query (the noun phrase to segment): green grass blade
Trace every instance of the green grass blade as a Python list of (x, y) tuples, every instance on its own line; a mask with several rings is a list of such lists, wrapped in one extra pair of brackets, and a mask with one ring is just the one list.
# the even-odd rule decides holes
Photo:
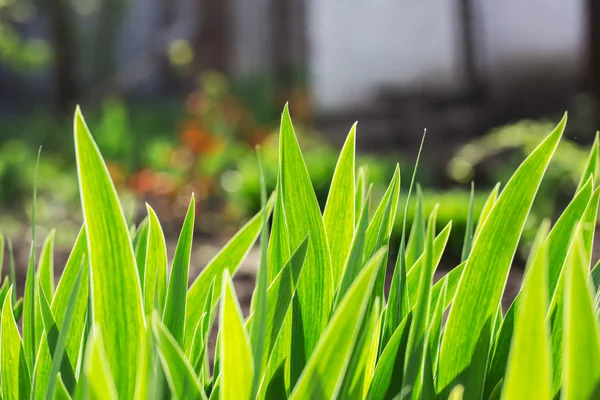
[(592, 293), (587, 279), (588, 265), (586, 258), (582, 235), (578, 234), (574, 243), (574, 248), (567, 261), (566, 269), (564, 309), (564, 354), (562, 399), (587, 399), (597, 396), (596, 390), (600, 381), (600, 334), (597, 317), (594, 308)]
[(429, 326), (428, 339), (429, 348), (431, 353), (433, 373), (436, 373), (439, 357), (439, 353), (441, 341), (441, 337), (443, 332), (442, 325), (443, 319), (443, 315), (446, 309), (446, 300), (448, 281), (444, 280), (440, 294), (436, 303), (431, 303), (435, 305)]
[(416, 198), (416, 208), (406, 249), (406, 265), (411, 266), (419, 259), (424, 252), (425, 248), (426, 235), (425, 228), (425, 217), (423, 209), (423, 193), (421, 187), (417, 183)]
[(80, 364), (81, 359), (82, 344), (81, 340), (85, 327), (86, 314), (88, 310), (89, 286), (89, 264), (86, 258), (87, 248), (85, 228), (83, 226), (77, 238), (70, 255), (66, 263), (63, 273), (57, 286), (51, 306), (52, 313), (56, 319), (57, 326), (61, 326), (64, 322), (69, 304), (71, 294), (74, 290), (79, 274), (81, 274), (81, 286), (74, 316), (68, 334), (66, 348), (66, 352), (74, 367)]
[(511, 263), (528, 214), (545, 171), (557, 146), (565, 126), (566, 115), (554, 130), (527, 158), (517, 170), (498, 199), (474, 244), (457, 291), (448, 319), (446, 330), (441, 346), (438, 386), (438, 392), (447, 395), (453, 387), (460, 383), (465, 384), (465, 397), (480, 397), (483, 390), (483, 379), (487, 362), (487, 352), (477, 345), (485, 346), (484, 336), (491, 325), (503, 292)]
[(153, 327), (154, 336), (159, 350), (160, 360), (168, 382), (172, 394), (179, 399), (207, 399), (204, 391), (199, 384), (199, 380), (185, 355), (175, 339), (166, 327), (160, 320), (158, 314), (154, 314)]
[[(73, 318), (75, 314), (79, 297), (82, 276), (87, 275), (80, 272), (76, 280), (69, 298), (68, 305), (58, 335), (52, 358), (52, 365), (46, 393), (46, 400), (51, 400), (53, 396), (56, 383), (56, 377), (60, 370), (62, 376), (68, 381), (64, 383), (72, 394), (74, 390), (74, 375), (70, 375), (73, 371), (68, 368), (72, 366), (67, 354), (65, 357), (65, 351), (67, 343), (69, 330), (71, 329)], [(46, 312), (48, 322), (47, 331), (49, 332), (48, 328), (51, 327), (53, 317), (51, 313)], [(49, 308), (45, 311), (50, 311)]]
[(282, 114), (280, 137), (280, 171), (282, 190), (290, 243), (290, 248), (296, 248), (309, 232), (311, 243), (305, 260), (304, 273), (305, 279), (301, 280), (297, 289), (297, 294), (300, 307), (305, 355), (305, 359), (309, 358), (327, 324), (334, 294), (333, 279), (330, 256), (324, 224), (316, 197), (293, 127), (287, 105)]
[[(418, 298), (417, 296), (418, 287), (422, 269), (425, 267), (425, 257), (422, 255), (415, 263), (409, 271), (406, 278), (407, 280), (408, 298), (412, 299), (410, 304), (412, 305), (416, 304)], [(433, 244), (433, 260), (434, 268), (437, 268), (440, 262), (451, 232), (452, 223), (450, 221), (436, 237)]]
[(353, 239), (355, 212), (355, 144), (356, 122), (351, 128), (340, 154), (333, 176), (323, 216), (325, 229), (330, 249), (334, 287), (338, 286), (343, 274), (344, 263), (347, 257)]
[(64, 384), (60, 374), (59, 374), (57, 378), (57, 382), (53, 396), (53, 400), (71, 400), (72, 398), (70, 394), (66, 388)]
[(148, 245), (148, 234), (149, 226), (148, 219), (144, 219), (137, 230), (133, 238), (132, 243), (134, 250), (139, 279), (142, 285), (142, 293), (145, 289), (145, 281), (146, 265)]
[(413, 314), (409, 312), (398, 326), (385, 347), (377, 363), (374, 374), (368, 394), (367, 399), (374, 400), (393, 399), (402, 389), (403, 373), (404, 369), (408, 338)]
[(54, 292), (54, 246), (55, 230), (51, 230), (44, 242), (38, 263), (38, 277), (41, 287), (48, 298), (52, 299)]
[(489, 195), (485, 202), (479, 217), (473, 238), (473, 242), (477, 238), (487, 219), (497, 200), (498, 195), (500, 187), (500, 183), (497, 183), (492, 190)]
[(252, 350), (249, 338), (244, 326), (244, 321), (231, 279), (227, 270), (223, 275), (223, 299), (220, 312), (221, 330), (221, 342), (219, 346), (221, 370), (220, 375), (220, 399), (227, 400), (249, 399), (252, 393), (254, 369), (254, 364), (252, 358)]
[(186, 216), (180, 233), (173, 260), (167, 289), (163, 319), (164, 324), (180, 346), (184, 345), (186, 306), (186, 299), (189, 269), (191, 258), (191, 251), (195, 221), (195, 202), (194, 195), (192, 195)]
[[(186, 348), (191, 342), (194, 330), (203, 312), (202, 306), (205, 302), (208, 293), (213, 279), (217, 282), (221, 281), (224, 269), (228, 269), (233, 273), (237, 270), (254, 244), (262, 225), (262, 216), (263, 212), (270, 213), (272, 203), (270, 200), (267, 207), (254, 216), (219, 252), (207, 265), (196, 279), (188, 291), (186, 305)], [(221, 286), (215, 285), (212, 303), (215, 304), (220, 294)]]
[[(600, 163), (599, 145), (600, 147), (599, 138), (599, 132), (597, 132), (593, 143), (585, 166), (578, 185), (577, 190), (578, 191), (580, 190), (590, 177), (593, 177), (594, 181), (597, 181)], [(595, 182), (593, 184), (594, 189), (596, 187)]]
[[(260, 243), (260, 260), (256, 276), (256, 285), (253, 294), (252, 311), (253, 309), (253, 324), (249, 329), (254, 365), (254, 376), (252, 390), (252, 398), (255, 398), (259, 387), (263, 364), (262, 360), (265, 347), (265, 335), (267, 334), (268, 302), (267, 292), (268, 286), (268, 271), (267, 258), (269, 239), (268, 215), (263, 214), (263, 222), (261, 230)], [(256, 149), (260, 180), (261, 207), (265, 209), (267, 200), (267, 192), (264, 173), (261, 156), (259, 149)]]
[(383, 247), (371, 258), (361, 273), (357, 278), (331, 319), (314, 352), (290, 396), (290, 399), (335, 398), (342, 382), (343, 376), (350, 358), (374, 285), (376, 277), (384, 259), (387, 249)]
[(269, 240), (268, 253), (267, 257), (268, 265), (268, 281), (270, 285), (289, 258), (291, 254), (289, 243), (288, 231), (283, 200), (282, 186), (278, 177), (275, 198), (275, 204), (273, 213), (272, 230)]
[(368, 213), (369, 203), (367, 200), (361, 212), (360, 218), (353, 236), (349, 254), (348, 255), (343, 268), (343, 276), (335, 296), (334, 306), (333, 309), (336, 309), (341, 300), (346, 294), (351, 285), (359, 274), (364, 264), (365, 255), (364, 250), (366, 239), (366, 235), (368, 224)]
[(12, 287), (3, 302), (1, 320), (0, 345), (1, 349), (0, 358), (1, 393), (4, 400), (20, 400), (29, 397), (30, 391), (30, 374), (22, 342), (13, 314), (11, 305)]
[(118, 400), (119, 396), (117, 392), (117, 388), (110, 366), (108, 358), (99, 328), (95, 327), (92, 329), (98, 333), (90, 339), (88, 343), (84, 358), (83, 376), (78, 387), (75, 398), (101, 400)]
[(407, 347), (408, 355), (406, 359), (403, 377), (403, 386), (408, 388), (408, 393), (412, 392), (411, 397), (416, 400), (421, 394), (419, 391), (420, 384), (419, 379), (422, 370), (425, 357), (426, 337), (427, 330), (429, 323), (431, 293), (430, 290), (435, 268), (434, 259), (434, 240), (437, 215), (437, 206), (429, 217), (427, 227), (424, 268), (422, 268), (419, 280), (418, 292), (416, 294), (417, 304), (413, 311), (413, 320), (410, 329)]
[(550, 333), (545, 317), (548, 308), (547, 283), (547, 273), (548, 261), (546, 248), (542, 245), (529, 268), (528, 277), (524, 285), (517, 309), (513, 336), (508, 363), (503, 385), (502, 398), (507, 399), (550, 399), (552, 387), (552, 369)]
[(130, 398), (134, 395), (136, 370), (144, 325), (141, 290), (133, 250), (124, 215), (118, 199), (116, 191), (100, 152), (89, 131), (78, 108), (75, 114), (75, 143), (81, 200), (87, 234), (88, 250), (91, 268), (93, 319), (103, 338), (108, 362), (115, 379), (117, 391), (122, 398)]
[[(365, 398), (369, 387), (366, 383), (367, 379), (369, 383), (373, 372), (374, 362), (370, 365), (373, 343), (377, 344), (379, 340), (378, 333), (379, 329), (378, 322), (380, 319), (380, 303), (379, 298), (377, 298), (369, 314), (365, 324), (362, 325), (360, 333), (355, 345), (346, 371), (343, 378), (343, 382), (337, 398), (344, 399)], [(374, 350), (376, 355), (377, 349)]]
[(151, 311), (156, 308), (159, 312), (161, 316), (164, 309), (167, 287), (167, 252), (164, 234), (158, 218), (154, 210), (147, 203), (148, 221), (148, 235), (146, 255), (146, 263), (143, 288), (144, 310), (147, 316), (151, 315)]
[(368, 167), (365, 165), (358, 168), (357, 178), (355, 188), (355, 225), (357, 225), (359, 221), (360, 212), (364, 207), (364, 205), (367, 200), (367, 189), (369, 185), (368, 178)]
[(471, 250), (473, 238), (474, 226), (474, 212), (473, 208), (474, 204), (474, 184), (475, 183), (471, 182), (471, 188), (469, 204), (469, 210), (466, 225), (463, 247), (461, 255), (461, 262), (466, 260)]

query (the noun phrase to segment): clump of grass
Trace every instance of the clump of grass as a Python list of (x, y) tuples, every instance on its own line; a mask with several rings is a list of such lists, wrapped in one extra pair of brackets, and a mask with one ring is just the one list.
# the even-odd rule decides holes
[[(565, 128), (566, 117), (529, 155), (501, 190), (495, 186), (477, 219), (470, 207), (461, 263), (435, 284), (432, 278), (448, 240), (451, 224), (436, 233), (437, 208), (424, 216), (421, 191), (417, 190), (417, 209), (410, 233), (406, 231), (407, 221), (402, 224), (401, 242), (389, 292), (383, 291), (389, 244), (398, 206), (401, 185), (398, 167), (374, 214), (370, 214), (370, 186), (365, 173), (355, 171), (355, 126), (351, 129), (338, 161), (325, 209), (322, 215), (286, 107), (282, 115), (278, 180), (275, 192), (269, 198), (262, 182), (262, 208), (207, 265), (189, 288), (187, 284), (195, 213), (194, 197), (190, 203), (170, 269), (160, 219), (149, 205), (147, 220), (130, 231), (104, 161), (78, 109), (75, 114), (74, 133), (81, 202), (85, 221), (56, 288), (53, 281), (52, 236), (48, 238), (36, 268), (32, 255), (22, 304), (14, 296), (14, 278), (5, 280), (0, 290), (1, 313), (0, 352), (1, 393), (3, 399), (73, 398), (284, 399), (498, 398), (581, 399), (595, 397), (600, 381), (600, 336), (597, 313), (600, 272), (589, 269), (600, 192), (595, 183), (598, 167), (598, 143), (594, 144), (574, 197), (556, 223), (542, 222), (530, 256), (521, 291), (505, 314), (500, 303), (515, 251), (542, 178)], [(260, 235), (261, 256), (250, 316), (243, 317), (231, 279)], [(217, 350), (213, 367), (209, 366), (209, 334), (219, 311)]]

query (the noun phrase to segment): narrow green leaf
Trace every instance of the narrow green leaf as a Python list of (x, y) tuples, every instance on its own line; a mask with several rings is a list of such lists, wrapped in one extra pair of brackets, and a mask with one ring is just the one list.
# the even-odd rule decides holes
[(412, 314), (410, 311), (398, 326), (385, 347), (377, 363), (367, 398), (369, 400), (393, 399), (402, 389), (403, 374), (409, 333), (412, 318)]
[[(457, 291), (448, 319), (445, 334), (442, 341), (438, 381), (438, 393), (448, 394), (453, 387), (460, 383), (465, 386), (465, 397), (480, 397), (483, 390), (483, 379), (487, 362), (487, 351), (479, 348), (478, 344), (485, 346), (484, 338), (495, 314), (502, 295), (510, 266), (526, 219), (545, 171), (562, 135), (566, 121), (566, 114), (553, 132), (530, 154), (513, 175), (494, 206), (474, 244)], [(473, 359), (478, 353), (480, 358)]]
[(254, 364), (252, 358), (252, 350), (248, 335), (244, 327), (244, 321), (228, 270), (223, 273), (223, 299), (220, 312), (221, 330), (221, 342), (219, 347), (221, 368), (220, 377), (220, 399), (227, 400), (249, 399), (252, 393), (254, 369)]
[(140, 281), (142, 285), (142, 293), (145, 289), (145, 281), (146, 265), (148, 245), (148, 235), (149, 225), (148, 220), (146, 217), (141, 223), (134, 236), (132, 241), (132, 245), (134, 250), (137, 268)]
[(154, 337), (158, 346), (161, 363), (172, 393), (177, 399), (206, 399), (206, 396), (199, 384), (199, 380), (181, 348), (166, 326), (161, 323), (160, 318), (156, 312), (153, 319), (153, 327)]
[(166, 296), (163, 318), (164, 324), (180, 346), (184, 345), (186, 307), (186, 297), (188, 282), (189, 269), (191, 258), (191, 251), (195, 221), (195, 199), (193, 193), (192, 195), (186, 216), (180, 234), (174, 256), (171, 269)]
[[(130, 398), (134, 395), (136, 371), (144, 324), (141, 289), (132, 246), (125, 219), (116, 191), (101, 155), (83, 119), (81, 112), (78, 107), (75, 113), (75, 143), (81, 200), (87, 234), (88, 252), (91, 268), (93, 318), (99, 331), (94, 334), (102, 334), (108, 363), (114, 376), (117, 391), (122, 398)], [(92, 348), (93, 354), (98, 354), (97, 345)]]
[(30, 374), (23, 346), (13, 314), (11, 304), (11, 288), (3, 303), (1, 319), (0, 342), (1, 349), (0, 358), (1, 391), (3, 400), (20, 400), (29, 397), (30, 389)]
[[(594, 181), (598, 179), (598, 175), (600, 163), (599, 145), (600, 147), (599, 138), (599, 132), (597, 132), (582, 174), (576, 191), (579, 191), (591, 176), (594, 180)], [(593, 188), (596, 188), (595, 182), (593, 182)]]
[(88, 310), (89, 288), (89, 263), (86, 258), (87, 248), (85, 228), (82, 227), (66, 263), (63, 273), (57, 286), (51, 307), (52, 313), (56, 319), (57, 326), (62, 326), (67, 313), (71, 293), (73, 293), (79, 274), (81, 274), (81, 289), (80, 287), (76, 308), (68, 334), (66, 348), (66, 352), (75, 369), (80, 363), (82, 349), (82, 337), (85, 327), (86, 314)]
[(106, 352), (101, 335), (101, 331), (98, 327), (94, 327), (95, 335), (89, 340), (85, 354), (84, 360), (83, 377), (78, 388), (79, 396), (75, 396), (76, 398), (96, 400), (117, 400), (119, 397)]
[(600, 383), (600, 334), (596, 314), (594, 309), (592, 293), (587, 278), (588, 269), (582, 235), (578, 234), (574, 243), (574, 251), (570, 252), (566, 267), (564, 318), (564, 353), (562, 399), (588, 399), (598, 394), (594, 392)]
[(167, 286), (167, 252), (164, 234), (158, 218), (154, 210), (147, 203), (148, 221), (148, 235), (146, 255), (146, 262), (144, 279), (145, 279), (143, 291), (144, 305), (144, 311), (147, 316), (151, 315), (151, 311), (157, 308), (161, 314), (164, 308)]
[[(222, 278), (223, 270), (228, 269), (233, 273), (237, 270), (253, 245), (260, 231), (262, 224), (262, 212), (270, 213), (272, 202), (270, 199), (266, 210), (262, 210), (251, 219), (219, 252), (207, 265), (196, 279), (188, 291), (186, 305), (186, 349), (190, 345), (195, 328), (203, 312), (202, 306), (204, 303), (212, 281), (219, 282)], [(221, 285), (215, 285), (213, 300), (213, 306), (220, 295)]]
[(56, 400), (72, 400), (71, 396), (65, 386), (61, 377), (60, 372), (57, 379), (57, 384), (55, 388), (55, 391), (53, 395), (53, 399)]
[(474, 184), (475, 183), (471, 182), (471, 188), (469, 204), (469, 210), (466, 224), (464, 241), (461, 256), (461, 262), (466, 260), (471, 250), (473, 238), (474, 226), (473, 206), (474, 204)]
[(546, 284), (548, 261), (546, 248), (542, 245), (529, 268), (528, 277), (524, 285), (517, 308), (514, 332), (503, 386), (502, 399), (551, 399), (552, 381), (552, 368), (550, 333), (545, 316), (548, 308), (547, 283)]
[(364, 165), (359, 167), (356, 180), (355, 191), (355, 225), (359, 224), (358, 223), (361, 210), (364, 208), (364, 205), (367, 200), (367, 187), (369, 186), (368, 177), (368, 166)]
[(355, 208), (355, 148), (356, 122), (350, 130), (337, 162), (325, 208), (323, 218), (331, 255), (334, 288), (338, 286), (343, 274), (344, 261), (346, 260), (351, 244), (354, 230)]
[[(8, 238), (9, 260), (9, 282), (11, 287), (15, 288), (17, 287), (16, 280), (16, 273), (15, 260), (12, 241)], [(17, 295), (16, 290), (12, 290), (12, 296), (13, 306), (17, 300)]]
[(498, 195), (500, 186), (500, 183), (497, 183), (492, 190), (489, 195), (485, 202), (479, 217), (473, 238), (473, 242), (477, 238), (487, 219), (497, 200)]
[[(259, 387), (263, 364), (262, 360), (265, 347), (265, 335), (267, 334), (268, 302), (267, 304), (268, 274), (267, 255), (268, 251), (269, 237), (268, 216), (263, 213), (263, 221), (260, 240), (260, 260), (256, 276), (256, 285), (253, 294), (252, 311), (253, 309), (253, 324), (248, 330), (250, 333), (250, 338), (254, 363), (254, 376), (252, 388), (252, 398), (255, 398)], [(267, 200), (267, 192), (264, 173), (261, 156), (259, 148), (256, 149), (260, 180), (261, 207), (265, 209)]]
[(416, 208), (406, 249), (406, 264), (410, 268), (421, 256), (424, 253), (426, 236), (425, 227), (425, 217), (422, 204), (423, 200), (423, 193), (421, 187), (417, 183), (416, 198)]
[(430, 293), (431, 283), (435, 269), (434, 260), (434, 241), (437, 212), (437, 206), (430, 215), (428, 221), (427, 228), (424, 266), (421, 271), (419, 282), (418, 290), (416, 298), (418, 302), (413, 311), (413, 320), (410, 329), (407, 346), (408, 356), (406, 357), (403, 378), (403, 386), (407, 387), (413, 399), (418, 399), (421, 394), (419, 391), (420, 383), (418, 380), (422, 370), (425, 357), (425, 350), (427, 341), (426, 336), (429, 321), (431, 298)]
[(305, 260), (304, 273), (305, 279), (301, 280), (297, 289), (297, 295), (299, 303), (302, 323), (305, 358), (309, 358), (327, 324), (334, 294), (333, 279), (330, 256), (324, 224), (316, 197), (294, 130), (286, 104), (282, 115), (280, 135), (280, 168), (282, 191), (288, 229), (290, 248), (296, 248), (309, 233), (312, 240)]
[(446, 309), (446, 297), (448, 284), (448, 280), (444, 280), (440, 294), (434, 308), (429, 327), (428, 336), (429, 349), (430, 349), (432, 360), (433, 373), (437, 372), (437, 367), (439, 358), (439, 354), (442, 332), (443, 334), (442, 325), (443, 315)]
[(348, 292), (332, 317), (315, 350), (290, 396), (290, 399), (335, 398), (342, 383), (343, 376), (350, 358), (353, 347), (356, 341), (360, 326), (364, 317), (378, 271), (382, 264), (387, 248), (382, 248), (371, 258)]
[(278, 178), (275, 197), (275, 204), (273, 213), (272, 230), (269, 241), (267, 260), (268, 264), (268, 281), (270, 285), (289, 258), (291, 254), (289, 243), (288, 231), (283, 200), (282, 186), (280, 182), (281, 178)]

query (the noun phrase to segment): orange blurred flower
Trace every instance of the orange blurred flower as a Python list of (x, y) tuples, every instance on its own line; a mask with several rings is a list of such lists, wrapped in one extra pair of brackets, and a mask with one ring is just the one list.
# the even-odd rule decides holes
[(214, 150), (218, 147), (218, 139), (216, 138), (207, 131), (201, 128), (196, 121), (189, 121), (185, 126), (181, 134), (182, 143), (194, 153), (208, 153)]

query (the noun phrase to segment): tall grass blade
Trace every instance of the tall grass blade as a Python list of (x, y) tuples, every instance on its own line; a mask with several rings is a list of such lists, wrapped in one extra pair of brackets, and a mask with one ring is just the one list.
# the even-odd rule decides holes
[(146, 255), (146, 261), (143, 289), (144, 311), (146, 316), (150, 316), (153, 310), (157, 309), (161, 318), (165, 303), (167, 288), (167, 252), (165, 239), (163, 231), (155, 211), (147, 203), (148, 223), (148, 235)]
[(474, 226), (474, 212), (473, 208), (474, 204), (474, 184), (475, 183), (471, 182), (471, 188), (469, 204), (469, 210), (467, 218), (463, 247), (461, 255), (461, 262), (466, 260), (471, 250), (473, 238)]
[(330, 249), (334, 287), (338, 286), (343, 274), (344, 262), (347, 257), (353, 239), (355, 212), (355, 148), (356, 122), (351, 128), (340, 154), (333, 176), (323, 216), (325, 229)]
[(38, 277), (41, 287), (48, 299), (52, 299), (54, 292), (54, 246), (55, 230), (51, 230), (44, 242), (38, 263)]
[(283, 199), (284, 203), (290, 243), (290, 248), (296, 248), (309, 232), (311, 243), (305, 260), (304, 273), (304, 279), (300, 281), (297, 291), (302, 329), (305, 355), (305, 359), (309, 358), (316, 346), (319, 339), (327, 324), (332, 303), (334, 291), (333, 275), (329, 248), (323, 220), (316, 197), (294, 130), (287, 105), (282, 114), (280, 137), (280, 171)]
[(407, 244), (406, 253), (406, 264), (410, 268), (421, 256), (424, 252), (425, 248), (426, 234), (425, 230), (426, 228), (426, 221), (423, 209), (423, 193), (421, 187), (417, 183), (415, 212)]
[(194, 195), (192, 195), (186, 216), (180, 233), (173, 260), (167, 289), (163, 319), (164, 324), (180, 346), (184, 345), (186, 306), (186, 299), (191, 252), (195, 222), (195, 200)]
[[(144, 324), (141, 289), (132, 246), (124, 215), (107, 168), (78, 108), (75, 113), (75, 143), (81, 200), (87, 234), (88, 250), (91, 269), (93, 320), (98, 331), (95, 335), (102, 334), (108, 363), (115, 379), (115, 384), (120, 397), (129, 398), (134, 395), (136, 371)], [(92, 346), (92, 354), (96, 355), (98, 346)]]
[(480, 397), (483, 390), (483, 381), (488, 352), (485, 337), (494, 317), (503, 292), (509, 269), (526, 219), (545, 171), (562, 135), (566, 121), (566, 114), (553, 132), (530, 154), (513, 175), (494, 206), (473, 246), (462, 277), (449, 315), (445, 334), (442, 341), (438, 381), (438, 393), (447, 395), (453, 387), (459, 384), (464, 384), (466, 397)]
[(291, 394), (289, 399), (330, 398), (335, 398), (342, 383), (343, 376), (350, 358), (374, 285), (380, 267), (384, 259), (387, 249), (383, 247), (371, 258), (346, 295), (333, 316)]
[(94, 326), (93, 331), (97, 333), (88, 342), (84, 358), (85, 361), (82, 376), (80, 380), (75, 397), (77, 399), (104, 400), (117, 400), (119, 397), (109, 362), (103, 342), (100, 329)]
[(249, 338), (244, 326), (243, 316), (227, 269), (223, 275), (223, 299), (220, 312), (221, 330), (221, 342), (219, 346), (221, 367), (220, 376), (220, 399), (227, 400), (249, 399), (251, 397), (253, 385), (254, 365), (252, 357), (252, 350)]
[(29, 369), (22, 342), (13, 314), (11, 305), (12, 287), (3, 302), (1, 320), (0, 345), (1, 349), (0, 356), (0, 365), (1, 387), (2, 398), (6, 400), (20, 400), (29, 397), (31, 383)]

